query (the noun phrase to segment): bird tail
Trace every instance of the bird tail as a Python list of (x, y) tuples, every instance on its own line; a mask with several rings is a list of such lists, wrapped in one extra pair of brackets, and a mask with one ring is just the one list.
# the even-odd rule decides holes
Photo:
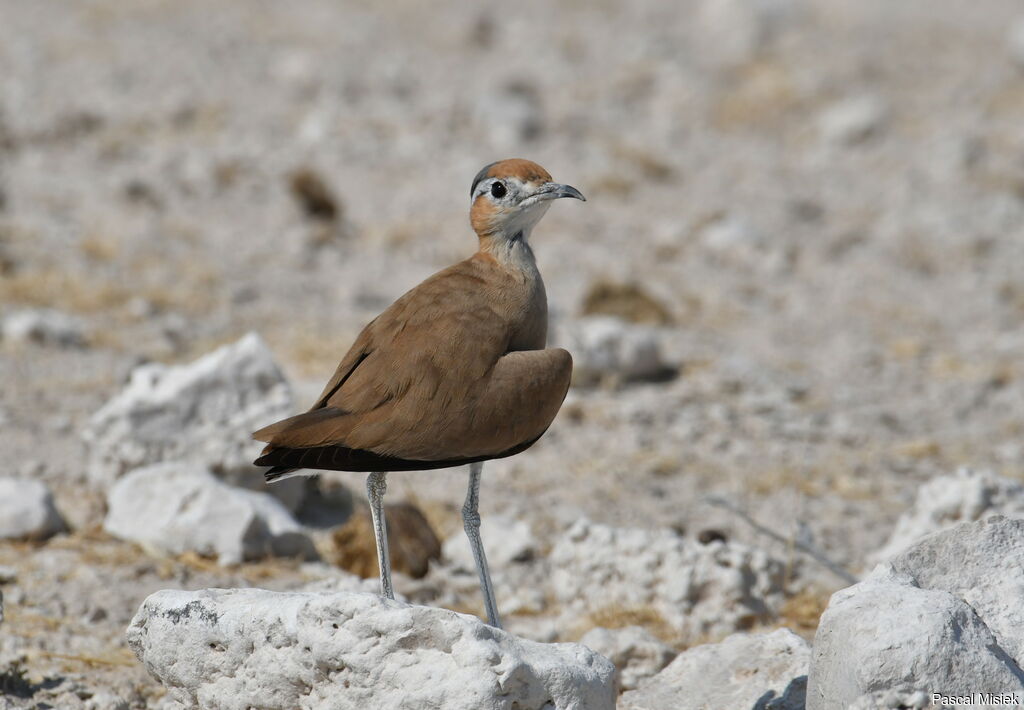
[(302, 469), (292, 468), (284, 466), (276, 466), (264, 472), (265, 480), (268, 483), (272, 483), (289, 478), (302, 475), (302, 474), (296, 472)]

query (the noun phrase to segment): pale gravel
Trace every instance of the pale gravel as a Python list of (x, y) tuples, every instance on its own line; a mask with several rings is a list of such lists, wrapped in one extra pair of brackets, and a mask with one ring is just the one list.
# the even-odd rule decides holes
[[(588, 196), (588, 203), (556, 204), (534, 235), (555, 325), (576, 323), (587, 288), (597, 279), (636, 280), (663, 302), (677, 323), (662, 334), (663, 358), (683, 368), (673, 382), (574, 390), (549, 434), (533, 450), (486, 467), (481, 512), (528, 521), (543, 553), (579, 517), (627, 527), (682, 528), (689, 539), (709, 527), (794, 563), (792, 584), (833, 591), (841, 580), (704, 499), (724, 495), (786, 539), (799, 539), (859, 575), (924, 481), (966, 465), (1020, 478), (1024, 457), (1017, 422), (1024, 420), (1024, 295), (1019, 272), (1024, 259), (1024, 107), (1015, 36), (1022, 14), (1014, 0), (990, 0), (984, 13), (965, 3), (820, 0), (723, 4), (724, 10), (651, 0), (620, 5), (525, 2), (468, 10), (464, 3), (302, 4), (154, 0), (141, 3), (0, 0), (0, 311), (47, 307), (78, 318), (88, 347), (0, 342), (0, 442), (11, 474), (46, 481), (74, 535), (59, 535), (42, 548), (0, 543), (0, 564), (15, 567), (16, 579), (2, 583), (6, 618), (0, 634), (0, 662), (24, 653), (34, 682), (61, 680), (13, 704), (80, 708), (106, 692), (135, 708), (155, 703), (156, 685), (126, 652), (122, 631), (146, 594), (162, 587), (261, 585), (289, 589), (318, 578), (286, 562), (222, 571), (184, 561), (159, 561), (93, 533), (104, 515), (104, 492), (81, 484), (87, 453), (79, 437), (90, 415), (115, 394), (140, 361), (186, 363), (253, 330), (260, 333), (294, 385), (298, 407), (311, 400), (358, 329), (403, 291), (474, 248), (466, 219), (468, 182), (483, 163), (513, 154), (533, 158)], [(393, 475), (389, 498), (414, 497), (457, 518), (466, 472)], [(302, 165), (316, 169), (341, 201), (344, 217), (331, 227), (305, 218), (288, 191), (287, 176)], [(869, 96), (885, 113), (852, 144), (821, 135), (822, 112)], [(532, 567), (507, 567), (503, 583), (524, 611), (537, 605)], [(473, 585), (442, 581), (434, 590), (407, 584), (425, 600), (474, 604)], [(525, 614), (509, 621), (540, 639), (577, 633)], [(359, 496), (360, 476), (342, 476)]]

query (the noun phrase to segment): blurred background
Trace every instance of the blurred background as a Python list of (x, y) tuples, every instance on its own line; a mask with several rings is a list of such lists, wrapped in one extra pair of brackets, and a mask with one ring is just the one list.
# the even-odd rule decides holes
[[(98, 692), (142, 708), (159, 694), (122, 642), (123, 629), (146, 593), (165, 586), (294, 586), (327, 575), (280, 552), (163, 549), (110, 523), (112, 487), (136, 466), (176, 461), (182, 438), (204, 436), (216, 479), (262, 491), (259, 473), (218, 459), (218, 442), (237, 442), (278, 415), (307, 408), (361, 327), (418, 281), (475, 250), (468, 218), (470, 180), (482, 165), (506, 157), (530, 158), (587, 195), (588, 203), (557, 204), (532, 236), (552, 311), (550, 342), (568, 347), (576, 359), (575, 385), (549, 434), (527, 453), (485, 466), (482, 515), (527, 524), (532, 558), (541, 559), (574, 520), (671, 531), (685, 539), (722, 540), (775, 550), (788, 575), (763, 624), (784, 623), (811, 634), (827, 595), (862, 572), (922, 483), (967, 465), (1017, 479), (1024, 474), (1024, 9), (1015, 0), (866, 0), (523, 1), (514, 3), (113, 1), (0, 0), (0, 444), (10, 485), (0, 515), (14, 521), (28, 481), (44, 483), (54, 502), (34, 529), (11, 528), (0, 546), (0, 583), (8, 608), (0, 636), (0, 667), (17, 708), (49, 696), (88, 705)], [(351, 527), (363, 508), (361, 475), (337, 475), (278, 496), (323, 560), (373, 577), (374, 566), (343, 546), (369, 532)], [(458, 532), (465, 470), (392, 475), (389, 502), (409, 504), (410, 534), (431, 550)], [(253, 332), (242, 358), (273, 358), (282, 382), (224, 374), (159, 394), (119, 400), (134, 368), (186, 365)], [(595, 620), (542, 625), (562, 611), (554, 603), (512, 629), (541, 639), (578, 638)], [(479, 612), (471, 574), (465, 595), (434, 574), (435, 596), (406, 579), (411, 597)], [(679, 648), (694, 640), (641, 614), (629, 617)], [(163, 422), (164, 441), (155, 443), (142, 420), (164, 405), (177, 412)], [(180, 427), (184, 411), (208, 417), (196, 431)], [(797, 543), (830, 560), (832, 569), (793, 551)]]

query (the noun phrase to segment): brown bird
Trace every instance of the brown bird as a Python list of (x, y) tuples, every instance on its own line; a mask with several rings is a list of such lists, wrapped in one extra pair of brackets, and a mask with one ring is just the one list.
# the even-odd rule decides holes
[(532, 229), (548, 210), (551, 200), (567, 197), (586, 200), (576, 188), (554, 182), (544, 168), (528, 160), (510, 159), (485, 166), (472, 181), (470, 221), (480, 240), (475, 255), (435, 274), (405, 294), (364, 328), (309, 411), (280, 421), (255, 432), (253, 437), (268, 444), (255, 464), (273, 467), (264, 474), (270, 483), (308, 468), (368, 472), (367, 489), (374, 527), (383, 595), (393, 599), (383, 507), (387, 471), (437, 469), (470, 464), (469, 487), (462, 513), (480, 579), (489, 623), (501, 627), (479, 531), (478, 496), (483, 461), (517, 454), (533, 445), (550, 426), (567, 393), (572, 369), (571, 355), (563, 349), (546, 349), (548, 301), (529, 241)]

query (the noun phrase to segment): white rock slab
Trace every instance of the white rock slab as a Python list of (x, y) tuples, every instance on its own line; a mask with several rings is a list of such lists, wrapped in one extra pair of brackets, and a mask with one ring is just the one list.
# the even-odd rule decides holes
[(616, 668), (617, 687), (621, 690), (635, 689), (642, 679), (655, 675), (673, 660), (678, 652), (658, 639), (645, 629), (637, 625), (617, 629), (595, 628), (588, 632), (580, 639), (580, 643), (612, 661)]
[(251, 589), (187, 591), (165, 590), (152, 595), (145, 601), (126, 632), (129, 645), (150, 672), (166, 686), (169, 695), (185, 705), (210, 710), (244, 710), (255, 706), (267, 710), (363, 710), (367, 708), (471, 710), (610, 710), (615, 706), (612, 663), (578, 644), (544, 644), (527, 641), (488, 626), (476, 618), (441, 609), (406, 605), (367, 593), (280, 593)]
[(730, 636), (719, 643), (696, 646), (682, 653), (660, 673), (641, 682), (638, 689), (623, 694), (619, 706), (621, 710), (731, 710), (753, 708), (760, 710), (804, 710), (808, 666), (811, 652), (808, 643), (788, 629), (779, 629), (770, 633), (752, 634), (743, 633)]
[(261, 338), (251, 333), (235, 343), (220, 348), (187, 365), (167, 366), (155, 363), (143, 365), (133, 371), (127, 386), (92, 416), (84, 437), (90, 448), (89, 473), (94, 480), (109, 483), (130, 470), (146, 464), (173, 459), (189, 459), (228, 471), (249, 465), (261, 446), (251, 441), (251, 432), (276, 417), (289, 415), (291, 404), (290, 389)]
[(784, 28), (791, 23), (795, 15), (794, 0), (701, 0), (693, 4), (693, 39), (696, 51), (694, 56), (698, 61), (719, 69), (735, 68), (755, 60)]
[(555, 331), (556, 344), (570, 350), (574, 360), (573, 383), (590, 384), (608, 379), (627, 382), (632, 381), (657, 380), (666, 377), (673, 369), (664, 360), (658, 330), (650, 326), (633, 324), (612, 316), (589, 316), (562, 323)]
[(1007, 36), (1007, 47), (1010, 57), (1019, 68), (1024, 69), (1024, 17), (1020, 17), (1011, 23)]
[(1019, 481), (999, 476), (990, 471), (978, 471), (961, 467), (955, 474), (936, 477), (919, 487), (913, 506), (900, 517), (888, 542), (869, 558), (876, 563), (891, 559), (925, 536), (963, 522), (975, 521), (995, 514), (1013, 518), (1024, 518), (1024, 485)]
[[(252, 332), (236, 342), (220, 348), (185, 366), (146, 364), (134, 370), (126, 387), (92, 416), (83, 435), (89, 451), (87, 472), (90, 480), (106, 486), (130, 470), (149, 464), (182, 459), (205, 465), (230, 482), (252, 488), (264, 486), (262, 477), (252, 463), (263, 445), (250, 439), (252, 431), (292, 413), (291, 389), (262, 339)], [(298, 480), (273, 486), (270, 490), (294, 509), (302, 483)]]
[(24, 309), (8, 314), (0, 323), (0, 332), (4, 340), (12, 342), (30, 342), (45, 345), (52, 345), (64, 347), (71, 347), (85, 345), (85, 326), (80, 318), (51, 309)]
[(580, 616), (607, 609), (654, 609), (685, 639), (726, 635), (771, 619), (776, 605), (782, 600), (784, 564), (763, 551), (732, 542), (715, 542), (705, 545), (685, 539), (668, 529), (657, 530), (616, 528), (581, 519), (574, 524), (554, 547), (549, 557), (554, 594), (566, 610)]
[(880, 689), (906, 697), (937, 692), (947, 694), (1024, 692), (1024, 639), (1019, 630), (1024, 627), (1024, 521), (999, 517), (963, 524), (928, 536), (877, 569), (865, 581), (834, 594), (817, 630), (809, 679), (807, 710), (828, 710), (855, 705), (873, 707)]
[(5, 477), (0, 479), (0, 539), (15, 539), (38, 540), (45, 539), (64, 529), (64, 523), (54, 504), (51, 493), (44, 483), (33, 479)]
[(829, 143), (840, 145), (853, 145), (861, 142), (881, 131), (888, 117), (888, 106), (876, 96), (853, 96), (841, 100), (826, 108), (819, 116), (819, 129), (822, 136)]
[(178, 554), (188, 551), (216, 557), (221, 564), (233, 564), (270, 555), (315, 557), (312, 541), (283, 505), (270, 495), (246, 490), (226, 484), (204, 468), (181, 462), (171, 462), (140, 468), (119, 479), (108, 492), (108, 512), (103, 528), (111, 534), (162, 554)]
[[(481, 535), (489, 565), (493, 567), (507, 567), (516, 563), (529, 561), (537, 553), (538, 543), (526, 521), (498, 515), (482, 517), (481, 526)], [(460, 530), (445, 540), (443, 547), (443, 555), (452, 565), (475, 572), (475, 564), (467, 537)]]

